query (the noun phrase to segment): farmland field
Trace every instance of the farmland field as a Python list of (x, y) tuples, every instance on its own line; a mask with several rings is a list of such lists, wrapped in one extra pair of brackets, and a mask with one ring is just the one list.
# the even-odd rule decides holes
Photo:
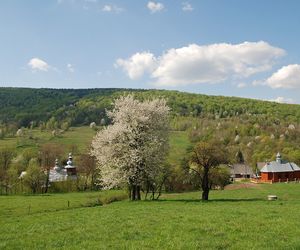
[[(147, 201), (131, 202), (126, 200), (124, 192), (120, 191), (108, 191), (84, 193), (60, 194), (29, 196), (0, 196), (0, 224), (1, 228), (0, 249), (51, 249), (55, 248), (70, 249), (248, 249), (298, 249), (300, 245), (300, 183), (295, 183), (245, 185), (241, 187), (235, 183), (226, 190), (218, 191), (212, 191), (208, 202), (199, 201), (200, 192), (164, 194), (159, 201)], [(275, 194), (280, 198), (276, 201), (266, 201), (267, 194)], [(104, 201), (123, 200), (112, 203)]]

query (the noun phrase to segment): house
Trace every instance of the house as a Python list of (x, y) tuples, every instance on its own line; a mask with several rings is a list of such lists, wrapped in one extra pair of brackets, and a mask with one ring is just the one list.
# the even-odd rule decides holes
[(230, 174), (232, 179), (249, 178), (253, 177), (253, 171), (251, 167), (243, 163), (238, 163), (240, 164), (236, 164), (230, 165)]
[(263, 182), (283, 182), (295, 180), (299, 180), (300, 178), (300, 168), (294, 163), (292, 163), (282, 160), (280, 153), (278, 153), (276, 157), (276, 161), (269, 162), (265, 164), (265, 165), (260, 171), (261, 175), (260, 180)]

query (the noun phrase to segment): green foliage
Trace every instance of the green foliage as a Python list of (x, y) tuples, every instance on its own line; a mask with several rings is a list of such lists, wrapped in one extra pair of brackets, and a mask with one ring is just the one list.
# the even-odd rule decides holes
[[(56, 128), (56, 126), (61, 127), (66, 120), (71, 126), (87, 125), (93, 122), (100, 124), (104, 121), (109, 122), (105, 113), (105, 109), (110, 109), (115, 98), (125, 94), (134, 93), (136, 97), (142, 100), (151, 98), (162, 97), (166, 98), (171, 109), (173, 117), (209, 117), (212, 119), (218, 119), (232, 117), (253, 117), (258, 120), (265, 120), (279, 123), (284, 122), (300, 122), (300, 110), (299, 105), (283, 104), (272, 102), (233, 97), (213, 96), (186, 93), (177, 91), (155, 90), (102, 89), (39, 89), (17, 88), (0, 88), (0, 124), (14, 124), (18, 127), (30, 127), (39, 125), (45, 127), (45, 122), (50, 121), (47, 127)], [(185, 129), (185, 124), (180, 124), (177, 130)]]
[(32, 158), (29, 163), (29, 165), (26, 171), (26, 173), (24, 177), (23, 178), (23, 182), (29, 189), (30, 187), (31, 192), (34, 194), (38, 192), (41, 192), (41, 188), (45, 181), (46, 177), (44, 173), (40, 167), (37, 159)]
[(221, 165), (211, 170), (209, 178), (211, 183), (211, 188), (216, 189), (224, 189), (226, 185), (230, 184), (230, 172), (228, 166), (224, 165)]

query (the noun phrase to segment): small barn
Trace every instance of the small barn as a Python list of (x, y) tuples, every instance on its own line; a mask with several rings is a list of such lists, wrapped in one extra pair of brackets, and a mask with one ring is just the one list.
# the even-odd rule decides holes
[(260, 171), (261, 178), (259, 179), (263, 182), (284, 182), (288, 181), (299, 180), (300, 178), (300, 168), (294, 163), (292, 163), (282, 160), (280, 153), (278, 153), (276, 157), (276, 161), (268, 162), (265, 165)]
[(240, 163), (242, 164), (234, 164), (230, 166), (230, 174), (232, 179), (236, 179), (249, 178), (253, 177), (253, 173), (254, 175), (252, 168), (246, 164)]

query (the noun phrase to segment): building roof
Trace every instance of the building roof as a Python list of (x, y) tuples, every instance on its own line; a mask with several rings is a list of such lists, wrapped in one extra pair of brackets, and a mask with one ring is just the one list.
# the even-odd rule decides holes
[(292, 163), (282, 160), (280, 153), (277, 153), (276, 157), (276, 161), (269, 162), (265, 164), (265, 166), (259, 171), (262, 172), (270, 172), (274, 173), (283, 172), (289, 172), (300, 171), (300, 168), (294, 163)]
[(279, 172), (289, 172), (300, 171), (300, 169), (295, 163), (291, 163), (283, 161), (279, 162), (275, 161), (271, 161), (273, 162), (266, 163), (264, 167), (259, 171), (262, 172), (270, 172), (274, 173)]
[(253, 173), (253, 172), (252, 168), (245, 164), (232, 164), (234, 165), (230, 166), (230, 171), (231, 175), (239, 174), (242, 175), (252, 175)]

